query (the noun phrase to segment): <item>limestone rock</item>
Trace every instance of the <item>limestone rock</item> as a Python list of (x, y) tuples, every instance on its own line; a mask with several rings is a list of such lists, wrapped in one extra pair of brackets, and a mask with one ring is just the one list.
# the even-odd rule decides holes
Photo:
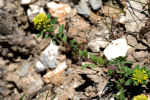
[(138, 43), (135, 37), (131, 35), (128, 35), (127, 37), (127, 41), (128, 45), (129, 45), (133, 47), (135, 47)]
[(110, 43), (106, 41), (101, 38), (97, 38), (97, 39), (92, 40), (88, 43), (88, 47), (94, 52), (100, 52), (100, 48), (104, 48)]
[[(34, 64), (30, 63), (25, 63), (27, 64), (23, 64), (20, 66), (21, 65), (17, 65), (17, 67), (16, 71), (11, 72), (7, 73), (5, 80), (5, 81), (14, 82), (19, 89), (23, 90), (24, 93), (30, 94), (37, 91), (42, 88), (43, 84), (43, 82), (40, 75), (37, 74), (34, 70), (33, 66), (32, 65)], [(28, 66), (29, 65), (31, 66)]]
[[(144, 25), (145, 25), (146, 21), (146, 19), (149, 19), (143, 14), (142, 14), (139, 12), (137, 11), (143, 11), (143, 5), (140, 4), (142, 3), (146, 3), (148, 1), (143, 0), (139, 0), (139, 2), (133, 1), (131, 1), (127, 2), (127, 8), (128, 6), (126, 13), (126, 21), (125, 26), (127, 31), (135, 32), (139, 32)], [(130, 7), (135, 8), (138, 10), (131, 9), (132, 8)], [(141, 3), (139, 3), (140, 1)], [(145, 13), (147, 13), (146, 11)]]
[(93, 10), (98, 10), (101, 6), (102, 5), (102, 1), (100, 0), (89, 0), (89, 3)]
[(51, 83), (56, 85), (60, 85), (62, 83), (63, 79), (61, 75), (67, 67), (65, 60), (64, 62), (58, 64), (58, 65), (55, 70), (49, 72), (45, 75), (43, 77), (43, 81), (46, 83)]
[(37, 61), (36, 64), (35, 68), (38, 72), (43, 71), (48, 68), (55, 68), (56, 67), (58, 63), (57, 59), (58, 55), (58, 48), (59, 50), (58, 46), (54, 45), (52, 41), (51, 42), (47, 48), (42, 52), (40, 59), (40, 61)]
[(77, 6), (75, 6), (75, 8), (79, 14), (80, 14), (87, 18), (90, 16), (90, 11), (88, 7), (87, 2), (86, 0), (81, 0)]
[(58, 20), (59, 24), (64, 24), (65, 25), (66, 21), (65, 23), (65, 18), (70, 15), (71, 16), (72, 16), (76, 15), (76, 11), (72, 9), (71, 8), (70, 6), (66, 4), (60, 3), (59, 4), (54, 2), (51, 2), (47, 3), (47, 6), (49, 10), (51, 16), (54, 17), (58, 17)]
[(75, 16), (71, 18), (71, 22), (69, 24), (68, 35), (67, 33), (68, 37), (73, 38), (75, 38), (73, 39), (80, 43), (85, 43), (86, 41), (86, 36), (90, 29), (90, 24), (85, 21), (82, 17), (78, 16)]
[(28, 5), (36, 1), (37, 0), (21, 0), (21, 4), (24, 5)]
[(104, 54), (108, 60), (110, 60), (116, 58), (120, 56), (126, 56), (127, 50), (130, 48), (129, 44), (128, 46), (125, 38), (119, 38), (121, 39), (114, 40), (105, 48), (104, 53)]

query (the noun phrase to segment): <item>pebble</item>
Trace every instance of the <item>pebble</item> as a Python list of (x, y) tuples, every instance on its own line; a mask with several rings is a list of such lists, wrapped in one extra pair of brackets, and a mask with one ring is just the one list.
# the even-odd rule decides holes
[(100, 0), (89, 0), (89, 3), (91, 7), (93, 10), (97, 10), (101, 7), (102, 3), (102, 1)]
[(110, 43), (106, 41), (105, 42), (102, 38), (98, 38), (93, 40), (92, 40), (88, 43), (88, 47), (94, 52), (100, 52), (100, 48), (106, 48), (106, 46)]
[(77, 6), (75, 6), (75, 8), (79, 14), (80, 14), (87, 18), (90, 16), (90, 11), (88, 7), (87, 2), (85, 0), (81, 0)]

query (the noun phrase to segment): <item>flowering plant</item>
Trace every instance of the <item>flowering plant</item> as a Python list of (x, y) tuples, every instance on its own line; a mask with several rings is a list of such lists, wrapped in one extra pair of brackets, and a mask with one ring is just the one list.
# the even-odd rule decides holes
[(148, 100), (148, 97), (142, 94), (136, 96), (134, 96), (133, 100)]
[(132, 78), (135, 82), (142, 83), (144, 84), (145, 82), (148, 78), (148, 74), (145, 69), (141, 68), (143, 69), (139, 69), (139, 67), (135, 69), (134, 69)]

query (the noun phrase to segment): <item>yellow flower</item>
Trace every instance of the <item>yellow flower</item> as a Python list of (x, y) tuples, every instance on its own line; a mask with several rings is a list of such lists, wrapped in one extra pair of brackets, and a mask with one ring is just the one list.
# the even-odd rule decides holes
[(46, 29), (47, 28), (50, 21), (49, 21), (47, 17), (44, 13), (39, 13), (41, 14), (36, 15), (33, 20), (34, 24), (34, 26), (38, 29), (36, 30)]
[(134, 96), (133, 100), (148, 100), (148, 97), (142, 94), (141, 94), (137, 96)]
[(135, 69), (133, 73), (133, 75), (132, 79), (136, 81), (138, 81), (138, 83), (140, 83), (148, 78), (148, 75), (145, 70), (143, 70)]

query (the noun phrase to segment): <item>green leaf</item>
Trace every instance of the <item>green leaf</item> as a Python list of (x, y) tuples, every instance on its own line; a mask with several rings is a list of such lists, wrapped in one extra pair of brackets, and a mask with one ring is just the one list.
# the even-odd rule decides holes
[(120, 89), (120, 100), (125, 100), (125, 96), (122, 89)]
[(45, 100), (47, 100), (49, 92), (49, 90), (46, 96)]
[(23, 94), (23, 96), (21, 96), (19, 100), (23, 100), (23, 98), (27, 95)]
[(83, 51), (79, 49), (79, 57), (83, 56)]
[(97, 63), (100, 64), (104, 64), (105, 63), (103, 58), (100, 56), (97, 58)]
[(93, 54), (89, 54), (91, 60), (96, 64), (97, 64), (97, 59)]
[(137, 86), (138, 84), (137, 80), (136, 82), (135, 80), (133, 83), (134, 86)]
[(62, 39), (65, 43), (67, 41), (67, 37), (64, 35)]
[(54, 30), (53, 26), (50, 27), (46, 30), (49, 32), (53, 32)]
[(132, 81), (133, 80), (129, 79), (125, 82), (126, 87), (127, 86), (131, 85)]
[(59, 30), (59, 34), (61, 34), (62, 36), (64, 29), (64, 24), (62, 24), (61, 26), (60, 24)]
[(74, 43), (77, 42), (75, 40), (71, 40), (70, 43), (71, 47), (74, 47)]
[(49, 23), (51, 24), (55, 24), (58, 20), (58, 18), (56, 17)]
[(90, 65), (88, 64), (84, 64), (83, 66), (82, 64), (82, 69), (84, 69)]
[(133, 64), (133, 61), (127, 61), (123, 64)]
[(117, 98), (115, 99), (119, 100), (119, 96), (116, 94), (114, 94), (114, 98)]
[(94, 68), (98, 67), (94, 64), (88, 65), (92, 68)]
[(84, 57), (88, 58), (88, 53), (85, 49), (83, 52), (83, 56), (86, 56)]
[(142, 85), (146, 85), (146, 81), (142, 81), (141, 83)]
[(42, 36), (44, 32), (42, 30), (37, 36), (37, 38), (41, 37)]
[(147, 73), (150, 78), (150, 70), (147, 70)]
[(140, 68), (139, 64), (138, 66), (137, 64), (134, 69), (138, 69), (139, 71)]
[(107, 74), (111, 76), (114, 72), (111, 68), (107, 73)]
[(119, 78), (120, 84), (123, 84), (125, 82), (124, 78), (120, 79)]
[(47, 39), (51, 38), (51, 36), (45, 36), (45, 39)]
[(142, 70), (146, 70), (146, 66), (144, 66), (140, 69)]
[(49, 13), (46, 15), (49, 20), (51, 20), (51, 17)]

